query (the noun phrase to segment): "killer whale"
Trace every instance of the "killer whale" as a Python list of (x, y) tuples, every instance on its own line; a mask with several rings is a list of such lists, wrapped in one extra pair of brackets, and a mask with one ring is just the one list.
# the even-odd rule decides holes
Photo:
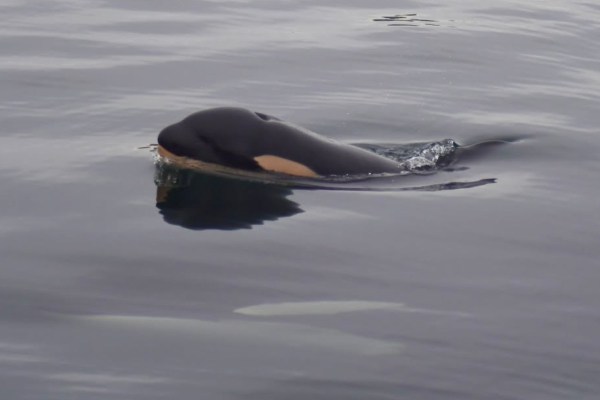
[(197, 162), (202, 166), (221, 166), (248, 171), (264, 171), (295, 176), (313, 178), (329, 176), (338, 176), (392, 173), (400, 172), (402, 168), (399, 163), (364, 149), (327, 138), (309, 130), (281, 120), (275, 117), (241, 108), (229, 107), (223, 107), (199, 111), (163, 129), (158, 135), (158, 155), (183, 166), (192, 165)]

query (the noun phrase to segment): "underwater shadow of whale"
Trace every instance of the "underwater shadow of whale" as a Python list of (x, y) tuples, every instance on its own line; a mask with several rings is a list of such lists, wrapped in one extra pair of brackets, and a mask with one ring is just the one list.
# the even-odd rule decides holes
[(274, 221), (280, 218), (287, 217), (303, 212), (299, 205), (286, 197), (293, 193), (289, 188), (282, 186), (250, 181), (231, 179), (213, 175), (202, 174), (195, 171), (178, 169), (168, 165), (157, 166), (155, 178), (157, 189), (156, 205), (165, 222), (194, 230), (202, 230), (209, 229), (226, 230), (249, 229), (256, 225), (261, 225), (267, 221)]

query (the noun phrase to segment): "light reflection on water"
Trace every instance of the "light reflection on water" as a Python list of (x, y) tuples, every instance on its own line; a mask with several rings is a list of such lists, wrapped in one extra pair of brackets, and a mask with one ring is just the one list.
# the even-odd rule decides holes
[[(506, 0), (491, 6), (476, 2), (427, 3), (363, 2), (182, 1), (176, 2), (53, 1), (49, 2), (2, 1), (0, 31), (0, 183), (0, 255), (0, 386), (6, 399), (212, 398), (302, 399), (473, 398), (595, 398), (600, 390), (597, 379), (600, 364), (597, 225), (600, 82), (598, 52), (600, 7), (590, 3), (553, 0), (528, 4)], [(460, 170), (442, 171), (429, 177), (403, 176), (402, 187), (494, 178), (495, 183), (462, 190), (420, 191), (326, 191), (273, 187), (267, 192), (234, 184), (216, 208), (205, 207), (201, 216), (243, 225), (249, 229), (182, 229), (180, 224), (166, 223), (168, 211), (157, 209), (151, 156), (135, 148), (154, 142), (160, 128), (199, 109), (223, 105), (241, 106), (278, 116), (335, 139), (355, 143), (418, 143), (451, 138), (464, 145), (499, 138), (520, 138), (515, 142), (465, 158)], [(379, 17), (412, 14), (419, 26), (390, 26)], [(213, 184), (195, 186), (198, 201)], [(431, 312), (403, 312), (401, 305)], [(255, 209), (264, 206), (258, 224)]]

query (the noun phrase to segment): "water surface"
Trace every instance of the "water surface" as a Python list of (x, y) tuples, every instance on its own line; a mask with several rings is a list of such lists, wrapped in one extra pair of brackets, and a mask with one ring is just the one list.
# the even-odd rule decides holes
[[(585, 1), (495, 2), (334, 1), (144, 1), (6, 1), (0, 1), (0, 183), (0, 305), (0, 385), (4, 397), (14, 399), (561, 399), (597, 399), (600, 393), (600, 297), (598, 283), (600, 108), (600, 6)], [(424, 143), (450, 138), (463, 145), (505, 137), (517, 140), (462, 159), (460, 167), (425, 175), (410, 175), (398, 185), (431, 190), (307, 190), (203, 178), (170, 209), (158, 204), (152, 155), (136, 148), (154, 142), (159, 130), (195, 111), (214, 106), (240, 106), (274, 115), (338, 140), (354, 143)], [(443, 185), (484, 180), (488, 184), (456, 188)], [(191, 214), (202, 226), (185, 225)]]

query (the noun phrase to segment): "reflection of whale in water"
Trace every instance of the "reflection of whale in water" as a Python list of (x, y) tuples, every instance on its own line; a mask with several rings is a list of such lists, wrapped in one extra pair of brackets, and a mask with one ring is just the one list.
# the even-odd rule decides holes
[[(286, 198), (293, 193), (289, 186), (241, 179), (233, 179), (216, 175), (206, 174), (192, 170), (178, 168), (161, 162), (156, 164), (155, 181), (157, 186), (156, 205), (165, 222), (194, 230), (203, 230), (207, 229), (226, 230), (249, 229), (253, 226), (304, 212), (299, 205)], [(370, 186), (347, 188), (343, 182), (338, 186), (331, 183), (323, 189), (349, 189), (357, 191), (367, 190), (372, 191), (439, 191), (471, 188), (493, 183), (495, 179), (482, 179), (477, 181), (461, 182), (451, 182), (420, 186), (408, 186), (401, 188), (371, 187)]]
[(242, 229), (249, 229), (254, 225), (259, 225), (266, 221), (273, 221), (283, 217), (291, 216), (302, 212), (298, 204), (286, 198), (293, 191), (283, 186), (251, 181), (225, 178), (219, 176), (203, 174), (190, 170), (179, 169), (169, 165), (160, 163), (156, 165), (155, 181), (157, 188), (156, 205), (165, 222), (194, 230), (211, 229), (229, 230)]

